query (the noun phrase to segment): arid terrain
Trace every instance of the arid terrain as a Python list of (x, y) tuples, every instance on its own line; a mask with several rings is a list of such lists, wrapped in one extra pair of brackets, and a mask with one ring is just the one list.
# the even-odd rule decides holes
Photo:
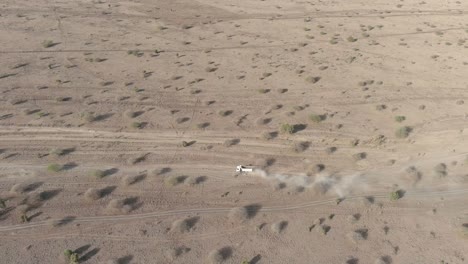
[[(361, 264), (447, 264), (468, 263), (468, 2), (463, 0), (337, 1), (254, 0), (234, 1), (206, 0), (114, 0), (3, 0), (0, 5), (0, 264), (84, 263), (121, 264), (209, 263), (264, 264), (268, 263)], [(237, 164), (255, 168), (251, 173), (236, 173)]]

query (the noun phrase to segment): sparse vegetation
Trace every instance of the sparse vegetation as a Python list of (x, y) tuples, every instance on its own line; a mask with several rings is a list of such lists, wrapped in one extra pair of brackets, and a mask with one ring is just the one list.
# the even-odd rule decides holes
[(53, 163), (55, 164), (50, 164), (47, 166), (47, 170), (51, 172), (58, 172), (62, 170), (63, 168), (63, 166), (59, 164)]
[(53, 46), (55, 45), (53, 41), (51, 40), (44, 40), (42, 43), (42, 45), (44, 48), (48, 48)]
[(408, 126), (403, 126), (396, 130), (395, 135), (398, 138), (407, 138), (412, 130), (412, 128)]
[(395, 121), (400, 123), (406, 120), (406, 117), (404, 116), (395, 116)]
[(310, 120), (315, 123), (318, 123), (323, 121), (323, 119), (324, 121), (326, 116), (324, 115), (314, 114), (310, 114), (309, 116), (309, 120)]
[(105, 177), (105, 171), (97, 169), (92, 171), (91, 171), (90, 175), (96, 178), (100, 179), (104, 177)]
[(315, 76), (310, 76), (306, 78), (306, 81), (310, 83), (314, 84), (320, 81), (321, 77)]
[(68, 249), (64, 251), (64, 255), (67, 261), (69, 261), (70, 264), (75, 264), (79, 263), (79, 258), (78, 253), (75, 252), (69, 249)]
[(399, 200), (402, 196), (400, 191), (394, 191), (390, 193), (390, 200), (393, 201)]
[(97, 200), (101, 198), (101, 191), (98, 189), (94, 188), (90, 188), (84, 193), (85, 198), (91, 201)]
[(280, 131), (285, 134), (292, 134), (294, 131), (294, 126), (287, 123), (283, 124), (282, 124), (280, 128)]

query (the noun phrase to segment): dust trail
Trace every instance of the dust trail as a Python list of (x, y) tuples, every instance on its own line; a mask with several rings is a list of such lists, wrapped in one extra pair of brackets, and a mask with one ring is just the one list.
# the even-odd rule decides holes
[(319, 173), (313, 176), (308, 176), (304, 174), (289, 175), (285, 174), (272, 174), (260, 169), (254, 169), (253, 174), (260, 176), (260, 177), (271, 181), (275, 181), (290, 186), (304, 188), (309, 188), (321, 194), (327, 194), (331, 193), (341, 197), (351, 194), (355, 190), (359, 188), (360, 190), (367, 189), (368, 186), (366, 178), (362, 173), (351, 173), (348, 175), (340, 175), (324, 173)]

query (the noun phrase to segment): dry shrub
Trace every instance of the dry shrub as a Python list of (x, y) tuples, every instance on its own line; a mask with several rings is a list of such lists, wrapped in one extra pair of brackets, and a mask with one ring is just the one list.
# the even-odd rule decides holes
[(366, 229), (359, 229), (347, 234), (348, 239), (350, 239), (353, 243), (357, 243), (360, 241), (362, 241), (367, 240), (368, 232), (368, 230)]
[(14, 185), (13, 185), (10, 190), (10, 192), (14, 193), (15, 194), (22, 194), (27, 191), (28, 185), (23, 183), (19, 183)]
[(129, 175), (124, 177), (121, 181), (122, 185), (127, 186), (129, 186), (138, 182), (142, 180), (146, 176), (143, 174), (139, 174), (141, 175)]
[(26, 204), (20, 204), (22, 205), (18, 205), (16, 208), (16, 211), (20, 214), (24, 214), (30, 210), (31, 209), (30, 205)]
[(296, 153), (301, 153), (303, 152), (309, 147), (310, 143), (306, 141), (302, 141), (294, 143), (293, 147), (293, 151)]
[(226, 147), (228, 147), (238, 144), (240, 140), (238, 139), (231, 139), (227, 140), (222, 144)]
[(180, 247), (171, 248), (166, 251), (166, 255), (171, 261), (175, 261), (178, 257), (185, 253), (189, 252), (190, 250), (191, 249), (184, 246), (180, 246)]
[(228, 259), (229, 259), (232, 253), (232, 252), (231, 248), (227, 247), (225, 247), (223, 248), (211, 251), (208, 256), (207, 260), (209, 264), (218, 264), (223, 263)]
[(405, 171), (405, 177), (410, 183), (414, 185), (415, 184), (420, 181), (422, 176), (421, 172), (420, 172), (413, 166), (409, 166)]
[(131, 111), (132, 110), (128, 110), (124, 112), (125, 117), (130, 118), (135, 118), (137, 116), (137, 112)]
[(445, 177), (447, 174), (446, 170), (447, 168), (446, 164), (442, 163), (440, 163), (434, 167), (434, 171), (436, 175), (436, 176), (441, 177)]
[(249, 219), (249, 215), (248, 208), (246, 207), (236, 207), (231, 209), (228, 215), (229, 219), (234, 222), (240, 222), (240, 223), (244, 222)]
[(411, 132), (412, 130), (412, 128), (408, 126), (404, 126), (396, 130), (395, 135), (398, 138), (407, 138)]
[(280, 222), (273, 223), (270, 228), (273, 233), (278, 234), (282, 233), (287, 226), (288, 222), (286, 221), (278, 221)]
[(321, 164), (316, 164), (314, 165), (310, 165), (307, 169), (307, 175), (312, 176), (310, 175), (314, 175), (321, 172), (325, 169), (325, 165)]
[(187, 176), (175, 176), (174, 175), (167, 177), (165, 180), (165, 184), (169, 186), (174, 186), (184, 182), (186, 180)]
[(108, 212), (113, 213), (127, 213), (131, 211), (132, 209), (131, 205), (125, 203), (125, 199), (114, 199), (110, 201), (106, 209), (107, 209)]
[(356, 161), (362, 160), (366, 158), (367, 156), (368, 155), (364, 152), (359, 152), (361, 153), (356, 153), (352, 155), (352, 158)]
[(90, 188), (84, 193), (84, 197), (88, 200), (93, 201), (100, 199), (102, 194), (101, 195), (101, 190), (94, 188)]
[(190, 227), (186, 219), (180, 219), (173, 222), (171, 227), (170, 232), (177, 233), (181, 233), (188, 232), (190, 229)]

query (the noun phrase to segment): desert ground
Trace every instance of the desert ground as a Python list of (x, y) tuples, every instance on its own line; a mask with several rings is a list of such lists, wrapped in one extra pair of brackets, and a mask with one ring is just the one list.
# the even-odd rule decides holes
[[(342, 1), (251, 0), (235, 1), (205, 0), (135, 0), (131, 1), (77, 0), (3, 0), (0, 6), (0, 263), (116, 263), (120, 264), (183, 263), (238, 263), (391, 264), (468, 263), (468, 2), (460, 0)], [(236, 165), (250, 166), (254, 172), (236, 173)]]

